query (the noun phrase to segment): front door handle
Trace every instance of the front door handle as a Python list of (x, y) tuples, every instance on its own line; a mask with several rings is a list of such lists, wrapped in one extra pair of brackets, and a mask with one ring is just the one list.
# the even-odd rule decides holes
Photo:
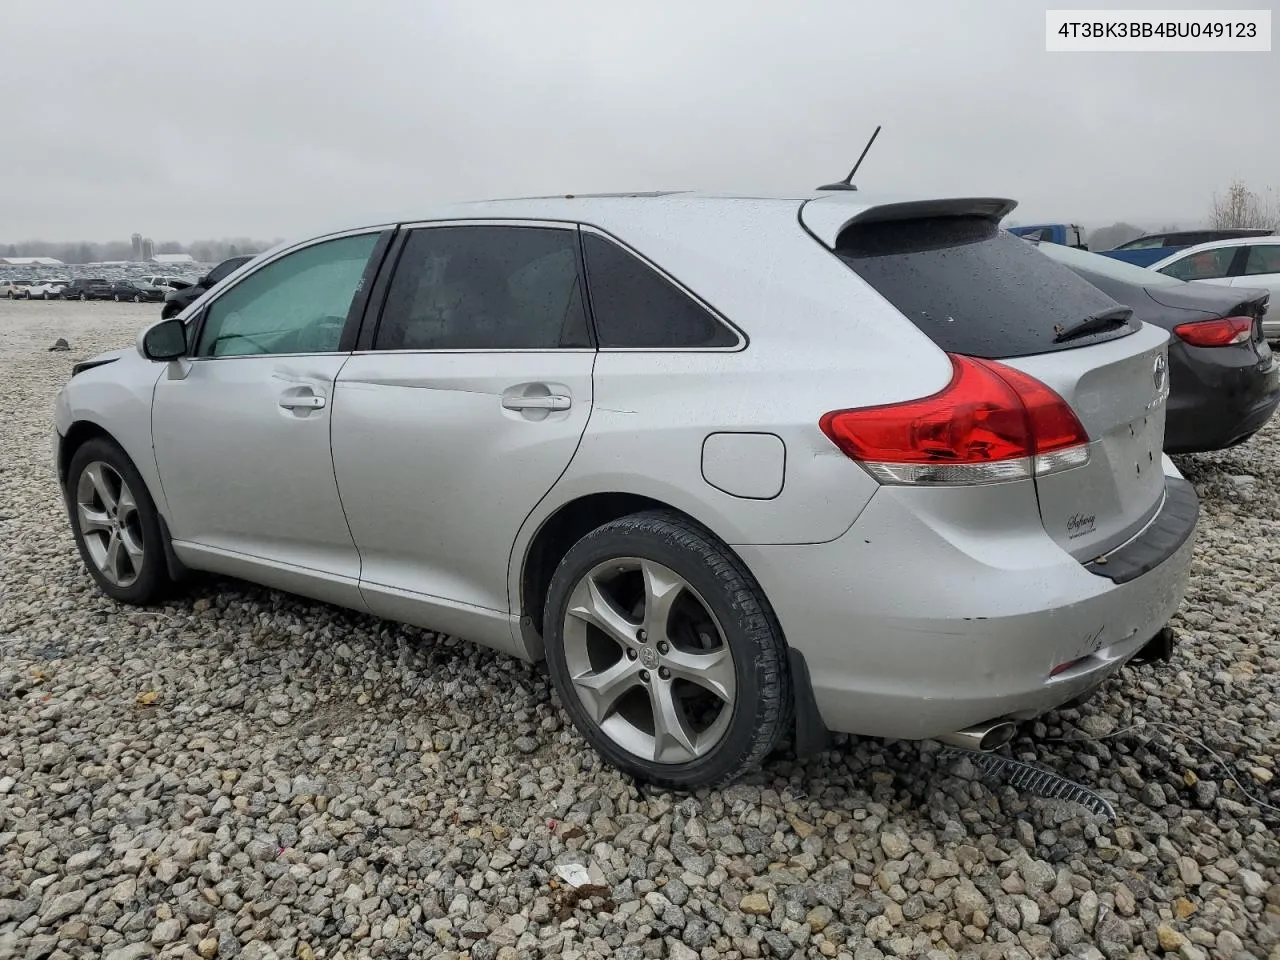
[(529, 410), (562, 411), (570, 409), (572, 402), (570, 396), (558, 395), (536, 395), (532, 396), (503, 396), (502, 405), (504, 409), (516, 411)]
[(312, 410), (324, 408), (327, 402), (323, 396), (315, 395), (304, 395), (302, 396), (285, 396), (280, 399), (279, 406), (286, 409), (305, 409)]

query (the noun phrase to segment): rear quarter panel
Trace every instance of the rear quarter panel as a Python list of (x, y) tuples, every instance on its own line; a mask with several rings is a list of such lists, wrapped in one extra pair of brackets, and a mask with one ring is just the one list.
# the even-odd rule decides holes
[[(817, 424), (831, 410), (893, 402), (928, 395), (944, 387), (953, 373), (949, 359), (897, 311), (799, 226), (795, 205), (742, 203), (723, 219), (682, 224), (674, 217), (639, 218), (627, 231), (609, 231), (675, 277), (744, 332), (749, 343), (739, 351), (600, 351), (595, 368), (593, 409), (582, 442), (566, 472), (524, 523), (513, 552), (511, 596), (518, 596), (521, 561), (536, 530), (561, 506), (587, 494), (610, 492), (633, 493), (666, 503), (692, 516), (729, 544), (813, 543), (833, 540), (849, 529), (879, 485), (826, 438)], [(769, 500), (737, 497), (711, 486), (702, 474), (702, 448), (707, 435), (721, 430), (775, 434), (786, 447), (782, 490)]]

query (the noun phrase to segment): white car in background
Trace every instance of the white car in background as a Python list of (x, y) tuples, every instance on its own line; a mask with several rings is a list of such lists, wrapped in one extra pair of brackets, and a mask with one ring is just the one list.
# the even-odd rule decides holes
[(28, 297), (28, 291), (31, 285), (37, 281), (25, 279), (14, 279), (8, 280), (0, 281), (0, 295), (8, 299), (24, 299)]
[(32, 283), (27, 289), (26, 293), (28, 299), (38, 299), (43, 300), (60, 299), (63, 291), (70, 283), (70, 279), (43, 279)]
[(153, 275), (140, 278), (140, 282), (146, 283), (154, 286), (172, 290), (182, 289), (191, 285), (191, 281), (176, 276), (164, 275)]
[(1150, 269), (1184, 281), (1266, 289), (1271, 290), (1272, 298), (1262, 323), (1264, 336), (1269, 340), (1280, 340), (1280, 236), (1271, 235), (1212, 241), (1183, 249), (1151, 265)]

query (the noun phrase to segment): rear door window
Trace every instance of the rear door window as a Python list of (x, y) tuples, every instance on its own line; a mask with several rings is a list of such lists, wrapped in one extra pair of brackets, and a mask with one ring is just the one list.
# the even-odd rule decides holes
[(393, 277), (374, 343), (375, 350), (529, 350), (590, 347), (578, 267), (577, 230), (569, 228), (494, 225), (429, 227), (414, 230), (407, 238)]
[(1187, 281), (1218, 279), (1227, 277), (1238, 247), (1230, 246), (1189, 253), (1160, 269), (1160, 273)]
[(1135, 322), (1101, 328), (1098, 332), (1058, 342), (1055, 338), (1091, 317), (1121, 306), (1065, 266), (982, 217), (940, 217), (852, 224), (841, 233), (834, 252), (944, 351), (990, 359), (1026, 356), (1087, 345), (1133, 333), (1140, 326)]

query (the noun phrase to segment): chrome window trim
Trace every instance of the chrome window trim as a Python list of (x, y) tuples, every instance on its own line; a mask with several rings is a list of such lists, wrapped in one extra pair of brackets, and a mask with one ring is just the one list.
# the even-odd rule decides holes
[[(613, 234), (595, 225), (574, 220), (559, 220), (536, 218), (485, 218), (481, 217), (415, 221), (399, 224), (403, 232), (437, 227), (484, 226), (536, 227), (572, 230), (592, 233), (618, 246), (653, 270), (696, 303), (717, 321), (731, 331), (737, 339), (737, 344), (721, 347), (596, 347), (591, 352), (612, 353), (665, 354), (680, 353), (734, 353), (744, 351), (749, 342), (745, 333), (710, 303), (669, 272)], [(537, 350), (522, 350), (505, 348), (498, 350), (382, 350), (355, 351), (359, 354), (372, 353), (412, 353), (425, 354), (450, 353), (567, 352), (561, 348), (541, 348)], [(583, 276), (583, 280), (589, 295), (590, 278)], [(583, 348), (566, 348), (572, 352)]]
[(534, 218), (505, 218), (465, 218), (430, 220), (399, 223), (400, 230), (405, 231), (442, 227), (477, 226), (494, 226), (527, 227), (574, 230), (580, 225), (575, 221)]
[(510, 354), (581, 354), (592, 355), (598, 351), (594, 348), (495, 348), (491, 349), (475, 348), (448, 348), (446, 349), (373, 349), (352, 351), (351, 356), (418, 355), (428, 354), (479, 355)]

